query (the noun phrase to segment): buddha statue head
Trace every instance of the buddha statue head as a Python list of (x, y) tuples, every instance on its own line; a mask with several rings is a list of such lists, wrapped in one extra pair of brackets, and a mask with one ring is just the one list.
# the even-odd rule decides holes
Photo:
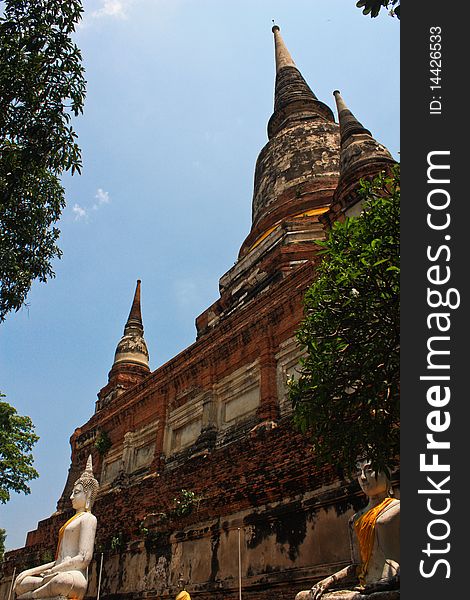
[(381, 495), (388, 496), (393, 496), (393, 491), (391, 485), (390, 479), (387, 473), (383, 471), (376, 471), (372, 466), (372, 462), (370, 458), (365, 456), (361, 456), (356, 459), (356, 476), (359, 484), (363, 492), (369, 497), (373, 497)]
[(92, 460), (91, 453), (88, 458), (85, 470), (75, 482), (73, 488), (71, 499), (73, 508), (77, 510), (83, 509), (90, 512), (94, 502), (99, 488), (99, 484), (93, 474)]

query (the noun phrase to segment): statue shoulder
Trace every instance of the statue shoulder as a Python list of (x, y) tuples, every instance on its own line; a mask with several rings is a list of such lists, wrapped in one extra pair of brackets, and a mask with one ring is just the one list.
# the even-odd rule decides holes
[(388, 520), (396, 518), (399, 518), (400, 512), (400, 500), (394, 499), (391, 503), (382, 510), (377, 520)]
[(86, 513), (85, 512), (82, 518), (82, 522), (87, 524), (88, 525), (92, 525), (96, 526), (97, 522), (97, 520), (96, 516), (89, 512)]
[(400, 509), (400, 500), (396, 499), (392, 499), (394, 500), (388, 504), (382, 512), (387, 512), (389, 511), (395, 513), (399, 513)]
[[(400, 514), (400, 500), (396, 499), (392, 499), (394, 500), (388, 504), (379, 514), (378, 518), (379, 520), (381, 516), (386, 514), (391, 517), (396, 516)], [(364, 508), (353, 514), (349, 521), (349, 524), (352, 525), (363, 515), (369, 510), (365, 506)]]

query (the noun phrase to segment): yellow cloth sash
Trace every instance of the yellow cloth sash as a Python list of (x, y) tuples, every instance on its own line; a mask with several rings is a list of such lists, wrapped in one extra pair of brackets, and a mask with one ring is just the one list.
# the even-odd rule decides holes
[(55, 560), (57, 560), (59, 554), (60, 548), (65, 531), (65, 530), (70, 523), (83, 514), (83, 512), (79, 512), (74, 515), (68, 520), (66, 522), (59, 530), (58, 542), (55, 556)]
[(371, 509), (359, 517), (354, 524), (355, 531), (358, 538), (362, 563), (358, 571), (358, 577), (361, 584), (365, 585), (365, 575), (366, 575), (373, 548), (375, 537), (375, 533), (376, 521), (380, 514), (394, 499), (389, 497), (384, 499), (381, 503)]

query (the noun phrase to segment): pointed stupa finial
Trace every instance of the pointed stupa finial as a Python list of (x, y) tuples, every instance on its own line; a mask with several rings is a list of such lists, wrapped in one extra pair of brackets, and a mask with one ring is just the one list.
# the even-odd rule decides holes
[(141, 309), (141, 281), (142, 280), (138, 279), (132, 305), (126, 325), (126, 327), (133, 326), (139, 326), (143, 328), (142, 322)]
[(370, 179), (382, 171), (388, 171), (395, 162), (387, 148), (375, 140), (370, 131), (360, 123), (346, 105), (339, 91), (335, 90), (333, 94), (336, 100), (340, 130), (340, 175), (334, 198), (333, 206), (339, 207), (343, 210), (354, 205), (361, 206), (357, 194), (358, 184), (361, 178)]
[(341, 142), (343, 144), (354, 134), (365, 134), (372, 137), (371, 132), (364, 127), (356, 118), (346, 105), (341, 95), (339, 90), (335, 90), (333, 94), (335, 98), (337, 107), (339, 124), (340, 124)]
[(268, 135), (270, 139), (282, 130), (294, 124), (311, 119), (320, 119), (326, 121), (334, 122), (334, 117), (331, 109), (317, 98), (301, 74), (288, 50), (280, 33), (280, 27), (274, 23), (272, 30), (274, 37), (276, 73), (274, 100), (274, 111), (268, 123)]
[(149, 358), (147, 347), (143, 336), (144, 331), (141, 314), (140, 292), (141, 286), (141, 280), (137, 280), (136, 288), (130, 312), (124, 330), (123, 336), (118, 344), (115, 355), (114, 365), (126, 363), (142, 365), (148, 368)]
[(275, 53), (276, 73), (280, 71), (284, 67), (288, 66), (297, 67), (289, 52), (280, 33), (280, 28), (277, 24), (273, 24), (272, 31), (274, 35)]

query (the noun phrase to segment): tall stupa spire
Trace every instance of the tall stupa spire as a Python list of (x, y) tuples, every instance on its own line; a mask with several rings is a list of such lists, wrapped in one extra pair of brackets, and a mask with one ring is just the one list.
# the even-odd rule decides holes
[(301, 74), (285, 44), (277, 24), (272, 27), (276, 70), (275, 77), (274, 110), (268, 124), (268, 141), (258, 154), (254, 177), (251, 229), (241, 246), (237, 262), (219, 281), (221, 298), (197, 318), (198, 338), (210, 331), (226, 316), (233, 314), (237, 307), (245, 306), (256, 297), (270, 289), (273, 294), (277, 282), (313, 259), (318, 251), (317, 242), (325, 237), (320, 217), (329, 210), (338, 181), (339, 146), (340, 138), (339, 126), (335, 121), (332, 110), (317, 98)]
[(296, 67), (295, 63), (286, 46), (282, 37), (280, 33), (280, 29), (278, 25), (275, 25), (271, 28), (274, 35), (275, 51), (275, 55), (276, 73), (280, 71), (283, 67), (290, 66)]
[(301, 74), (287, 48), (281, 35), (279, 26), (275, 24), (272, 28), (274, 39), (276, 74), (274, 105), (274, 112), (268, 124), (268, 138), (272, 137), (287, 127), (307, 119), (319, 119), (334, 122), (334, 117), (331, 109), (317, 98)]
[(239, 258), (248, 254), (262, 242), (270, 233), (283, 227), (283, 223), (305, 213), (320, 212), (327, 209), (331, 201), (338, 179), (339, 129), (331, 109), (318, 99), (303, 77), (295, 63), (281, 35), (279, 25), (272, 26), (276, 70), (274, 98), (274, 110), (267, 127), (269, 140), (258, 156), (255, 170), (252, 209), (252, 224), (251, 229), (240, 250)]

